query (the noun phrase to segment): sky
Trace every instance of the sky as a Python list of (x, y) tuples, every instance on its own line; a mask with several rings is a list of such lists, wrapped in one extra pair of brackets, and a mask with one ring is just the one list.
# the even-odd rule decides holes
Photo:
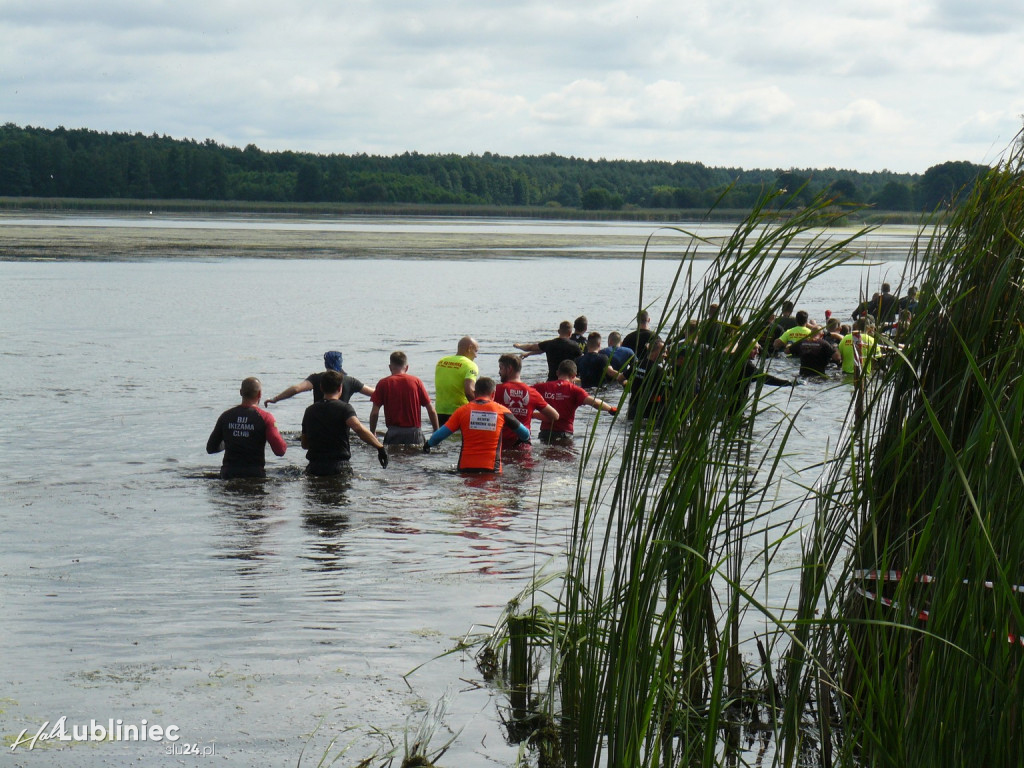
[(0, 124), (164, 135), (231, 146), (328, 154), (445, 154), (558, 155), (591, 158), (701, 162), (708, 166), (752, 169), (827, 168), (918, 173), (949, 159), (994, 164), (1013, 146), (1024, 112), (1024, 19), (1019, 0), (617, 0), (274, 0), (0, 0)]

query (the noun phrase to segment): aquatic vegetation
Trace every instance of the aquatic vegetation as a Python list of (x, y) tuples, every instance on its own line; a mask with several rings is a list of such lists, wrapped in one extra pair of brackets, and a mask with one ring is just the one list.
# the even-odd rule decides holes
[[(1018, 507), (1024, 481), (1020, 453), (1024, 428), (1024, 190), (1017, 154), (981, 180), (970, 197), (912, 251), (906, 268), (926, 293), (902, 350), (891, 347), (882, 371), (848, 389), (851, 407), (846, 430), (828, 449), (812, 483), (787, 464), (787, 448), (798, 422), (744, 365), (773, 308), (846, 259), (856, 237), (804, 237), (834, 215), (822, 201), (781, 218), (765, 204), (740, 225), (699, 280), (689, 258), (682, 259), (673, 292), (663, 299), (661, 336), (682, 346), (657, 420), (634, 422), (621, 443), (586, 446), (584, 459), (598, 463), (592, 483), (580, 482), (565, 572), (556, 591), (550, 581), (512, 602), (482, 654), (510, 697), (510, 736), (532, 746), (538, 764), (576, 766), (710, 766), (747, 761), (740, 741), (762, 743), (756, 761), (784, 765), (961, 765), (969, 748), (981, 765), (1015, 765), (1023, 745), (1020, 719), (1024, 522)], [(789, 605), (772, 605), (765, 597), (779, 552), (799, 548), (799, 591)], [(711, 303), (720, 303), (720, 316), (749, 319), (739, 327), (718, 325), (718, 351), (684, 341), (693, 319), (707, 318)]]

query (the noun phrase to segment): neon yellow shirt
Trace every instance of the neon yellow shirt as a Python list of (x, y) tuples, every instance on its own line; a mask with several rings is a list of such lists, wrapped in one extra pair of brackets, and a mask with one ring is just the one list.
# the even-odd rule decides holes
[(467, 379), (475, 381), (479, 374), (478, 366), (475, 362), (464, 356), (455, 354), (445, 357), (438, 361), (435, 370), (435, 388), (436, 392), (435, 405), (438, 414), (453, 414), (457, 408), (468, 402), (465, 392), (463, 382)]
[(796, 326), (785, 331), (778, 339), (785, 344), (789, 344), (801, 341), (811, 335), (812, 330), (805, 326)]
[[(880, 351), (877, 342), (871, 335), (861, 332), (861, 353), (862, 365), (864, 374), (870, 374), (872, 360), (880, 355)], [(843, 338), (838, 347), (842, 360), (842, 369), (844, 373), (851, 374), (855, 373), (854, 364), (854, 349), (853, 334), (849, 333)]]

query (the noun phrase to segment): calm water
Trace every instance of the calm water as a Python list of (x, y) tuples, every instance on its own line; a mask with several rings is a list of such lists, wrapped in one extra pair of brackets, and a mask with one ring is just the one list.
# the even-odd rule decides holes
[[(463, 730), (444, 764), (473, 767), (512, 764), (517, 749), (504, 741), (492, 693), (480, 680), (469, 654), (457, 653), (424, 665), (468, 634), (484, 631), (539, 567), (564, 551), (580, 463), (576, 449), (535, 447), (529, 461), (509, 465), (501, 478), (464, 478), (451, 472), (457, 448), (434, 454), (395, 454), (387, 471), (356, 441), (351, 475), (335, 480), (307, 479), (297, 435), (308, 394), (271, 406), (290, 445), (285, 458), (269, 457), (266, 482), (231, 484), (214, 479), (220, 458), (205, 455), (204, 442), (219, 412), (236, 403), (239, 380), (257, 374), (272, 395), (319, 369), (325, 349), (343, 349), (347, 371), (371, 385), (385, 375), (389, 351), (401, 347), (432, 392), (433, 364), (467, 332), (479, 339), (481, 372), (497, 377), (497, 357), (515, 342), (550, 338), (559, 320), (587, 313), (592, 330), (628, 330), (637, 300), (639, 261), (608, 256), (593, 228), (578, 234), (588, 244), (567, 257), (558, 241), (548, 255), (450, 260), (443, 244), (453, 227), (474, 228), (476, 238), (490, 238), (487, 222), (401, 223), (439, 243), (437, 258), (281, 259), (237, 255), (199, 258), (192, 249), (168, 250), (134, 260), (0, 260), (0, 548), (0, 639), (5, 687), (0, 697), (0, 728), (11, 765), (150, 765), (165, 757), (166, 743), (81, 743), (56, 755), (52, 743), (10, 753), (11, 739), (66, 716), (68, 727), (111, 720), (179, 727), (180, 742), (215, 750), (217, 765), (294, 766), (308, 739), (304, 764), (314, 765), (332, 738), (348, 743), (352, 727), (379, 727), (396, 739), (447, 691), (454, 693), (445, 726)], [(796, 467), (817, 461), (845, 415), (847, 394), (836, 384), (768, 395), (786, 409), (804, 406)], [(848, 317), (862, 280), (898, 279), (898, 263), (844, 267), (816, 285), (800, 304), (820, 318), (825, 308)], [(15, 224), (60, 244), (72, 223), (102, 226), (108, 238), (131, 237), (138, 220), (20, 220)], [(269, 219), (214, 223), (218, 229), (288, 231), (296, 222)], [(675, 265), (666, 260), (649, 266), (647, 296), (665, 292)], [(535, 222), (491, 222), (504, 235), (553, 226)], [(793, 574), (770, 582), (778, 604), (796, 581)], [(532, 357), (523, 372), (528, 380), (543, 378), (544, 360)], [(208, 228), (178, 219), (163, 226), (189, 229), (200, 239)], [(352, 403), (365, 423), (370, 402), (357, 395)], [(600, 428), (620, 437), (624, 427), (601, 417)], [(594, 411), (581, 410), (578, 432), (590, 426)], [(352, 222), (387, 233), (387, 222)]]

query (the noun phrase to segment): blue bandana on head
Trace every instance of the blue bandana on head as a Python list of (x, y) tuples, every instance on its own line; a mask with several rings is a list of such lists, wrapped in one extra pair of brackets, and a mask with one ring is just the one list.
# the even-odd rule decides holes
[(324, 354), (324, 360), (326, 369), (342, 372), (342, 367), (343, 357), (341, 351), (330, 351)]

